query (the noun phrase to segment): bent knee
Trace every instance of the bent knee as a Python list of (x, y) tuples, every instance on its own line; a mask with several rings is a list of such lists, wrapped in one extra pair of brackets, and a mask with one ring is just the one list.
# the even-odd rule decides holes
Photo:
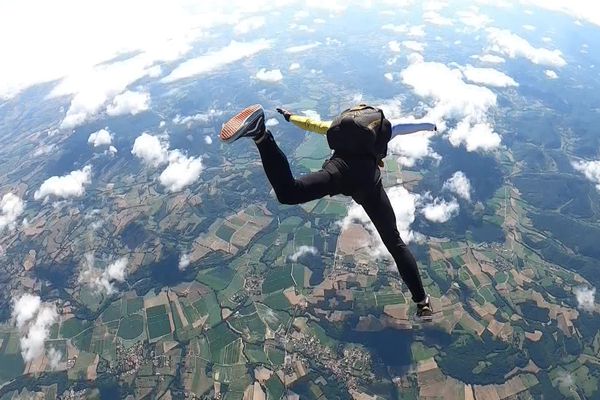
[(289, 191), (284, 191), (286, 192), (277, 193), (276, 191), (276, 196), (278, 201), (282, 204), (289, 205), (294, 205), (299, 203), (298, 199), (293, 192)]

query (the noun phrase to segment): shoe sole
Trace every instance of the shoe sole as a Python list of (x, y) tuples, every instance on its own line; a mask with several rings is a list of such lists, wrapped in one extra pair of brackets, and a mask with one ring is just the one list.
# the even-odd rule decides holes
[(244, 128), (251, 123), (255, 121), (256, 118), (259, 118), (262, 111), (262, 105), (256, 104), (246, 108), (232, 118), (223, 125), (219, 136), (221, 140), (227, 143), (233, 142), (246, 133)]

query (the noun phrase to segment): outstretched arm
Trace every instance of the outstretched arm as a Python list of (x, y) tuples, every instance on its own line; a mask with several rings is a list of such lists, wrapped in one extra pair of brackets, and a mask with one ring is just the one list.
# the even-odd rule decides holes
[(422, 131), (437, 131), (436, 125), (431, 123), (405, 123), (403, 124), (394, 124), (392, 127), (392, 137), (398, 135), (402, 135), (414, 133)]
[(287, 122), (291, 122), (295, 125), (304, 130), (325, 135), (331, 124), (331, 121), (319, 121), (311, 119), (307, 117), (293, 114), (286, 110), (280, 108), (276, 108), (278, 112), (283, 115)]

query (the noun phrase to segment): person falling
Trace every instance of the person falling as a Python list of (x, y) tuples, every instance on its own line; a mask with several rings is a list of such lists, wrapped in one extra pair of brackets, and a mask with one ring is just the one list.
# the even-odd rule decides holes
[(278, 146), (272, 134), (265, 126), (264, 112), (261, 105), (256, 104), (248, 107), (223, 124), (219, 137), (223, 142), (231, 143), (242, 137), (252, 138), (257, 146), (265, 173), (280, 203), (289, 205), (305, 203), (319, 198), (341, 194), (352, 197), (355, 202), (361, 205), (375, 227), (387, 249), (391, 253), (401, 277), (408, 287), (417, 306), (416, 317), (423, 320), (431, 320), (433, 313), (429, 296), (425, 292), (415, 258), (401, 238), (397, 228), (395, 214), (382, 183), (380, 168), (387, 153), (387, 145), (393, 135), (438, 130), (434, 124), (397, 124), (393, 126), (380, 109), (363, 104), (345, 110), (331, 122), (313, 120), (307, 117), (297, 115), (280, 108), (276, 109), (286, 120), (305, 130), (325, 135), (333, 154), (323, 165), (321, 170), (294, 178), (286, 156)]

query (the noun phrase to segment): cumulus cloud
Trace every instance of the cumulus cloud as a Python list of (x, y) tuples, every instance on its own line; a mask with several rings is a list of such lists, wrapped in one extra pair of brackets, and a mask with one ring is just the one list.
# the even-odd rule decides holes
[(578, 171), (584, 174), (587, 179), (596, 184), (596, 188), (600, 191), (600, 160), (598, 161), (578, 161), (572, 163), (573, 167)]
[(592, 312), (595, 307), (595, 294), (596, 288), (578, 287), (580, 288), (575, 288), (574, 292), (578, 303), (578, 308), (583, 309), (581, 310)]
[(146, 92), (129, 91), (129, 90), (118, 95), (113, 99), (112, 104), (109, 104), (107, 108), (107, 114), (111, 116), (126, 115), (126, 114), (135, 115), (141, 112), (149, 109), (150, 101), (150, 94)]
[(406, 167), (413, 167), (417, 161), (426, 158), (431, 158), (438, 161), (441, 160), (441, 156), (430, 147), (430, 139), (435, 135), (431, 132), (421, 132), (408, 135), (397, 135), (389, 142), (388, 147), (391, 153), (394, 154), (399, 155), (399, 162)]
[(131, 153), (137, 157), (143, 160), (143, 162), (150, 166), (157, 167), (167, 162), (168, 160), (168, 149), (169, 145), (167, 141), (163, 140), (156, 136), (151, 135), (147, 133), (143, 133), (135, 139)]
[(499, 147), (501, 142), (501, 138), (499, 134), (493, 131), (492, 126), (488, 123), (477, 123), (473, 125), (466, 121), (461, 121), (456, 127), (450, 130), (448, 137), (452, 145), (456, 147), (463, 144), (469, 152), (478, 150), (487, 151), (491, 151)]
[(259, 80), (273, 83), (281, 81), (283, 78), (283, 76), (280, 70), (281, 69), (266, 70), (265, 68), (261, 68), (256, 74), (255, 77)]
[(297, 53), (307, 51), (313, 49), (317, 47), (322, 43), (319, 42), (316, 42), (307, 44), (288, 47), (285, 51), (289, 53)]
[(240, 35), (256, 30), (264, 26), (266, 22), (265, 16), (255, 16), (253, 17), (247, 17), (236, 23), (234, 30), (235, 34)]
[(103, 270), (99, 268), (95, 267), (95, 262), (93, 254), (89, 253), (85, 255), (83, 266), (79, 276), (79, 282), (86, 284), (99, 293), (109, 295), (113, 294), (116, 290), (114, 286), (116, 282), (121, 283), (125, 281), (127, 274), (127, 269), (128, 261), (127, 257), (122, 257), (112, 262)]
[(44, 354), (45, 342), (50, 333), (50, 328), (56, 321), (58, 316), (56, 308), (54, 304), (42, 303), (40, 297), (36, 295), (24, 294), (17, 299), (13, 301), (13, 305), (12, 316), (21, 334), (20, 343), (22, 357), (27, 363)]
[(394, 33), (406, 33), (408, 29), (407, 25), (405, 24), (400, 25), (390, 24), (386, 24), (381, 27), (383, 31), (384, 30), (390, 31)]
[(206, 135), (204, 138), (205, 143), (209, 145), (212, 144), (213, 140), (210, 136)]
[(390, 51), (395, 52), (401, 52), (401, 45), (398, 41), (394, 40), (388, 43), (388, 47)]
[(466, 79), (474, 83), (497, 87), (515, 87), (519, 85), (514, 79), (500, 71), (492, 68), (479, 68), (468, 65), (462, 70)]
[(566, 14), (578, 20), (583, 20), (596, 25), (600, 27), (600, 10), (595, 2), (583, 0), (559, 1), (561, 0), (521, 0), (523, 3), (535, 5), (541, 8)]
[(300, 64), (296, 62), (292, 63), (289, 67), (290, 72), (291, 71), (296, 70), (300, 68)]
[(453, 21), (448, 18), (443, 16), (436, 11), (434, 10), (430, 10), (425, 12), (424, 11), (423, 18), (424, 21), (434, 25), (443, 26), (449, 26), (453, 25)]
[(113, 137), (107, 129), (99, 129), (101, 130), (91, 133), (88, 139), (88, 143), (95, 147), (106, 146), (110, 146), (112, 142)]
[(451, 118), (459, 120), (457, 126), (449, 132), (448, 138), (453, 146), (465, 145), (468, 151), (485, 150), (492, 150), (500, 145), (500, 136), (494, 132), (488, 119), (489, 110), (496, 106), (497, 96), (488, 88), (468, 83), (463, 80), (463, 72), (458, 68), (450, 68), (444, 64), (433, 62), (416, 62), (409, 65), (401, 74), (403, 82), (412, 88), (415, 93), (421, 97), (433, 100), (433, 105), (426, 118), (431, 119), (441, 131), (445, 127), (444, 119)]
[(188, 157), (177, 150), (173, 150), (169, 155), (169, 164), (164, 171), (160, 174), (159, 179), (160, 183), (165, 187), (167, 191), (173, 192), (177, 192), (190, 185), (198, 179), (203, 169), (203, 166), (200, 158)]
[(266, 127), (271, 127), (275, 126), (279, 124), (279, 121), (275, 118), (269, 118), (265, 123)]
[(558, 77), (557, 73), (555, 71), (551, 70), (545, 70), (544, 72), (545, 76), (549, 79), (557, 79)]
[(185, 61), (175, 68), (169, 75), (162, 79), (162, 83), (171, 83), (180, 80), (208, 73), (235, 62), (252, 56), (261, 52), (271, 47), (271, 41), (264, 39), (260, 39), (249, 42), (241, 42), (233, 41), (225, 47), (216, 51), (211, 52), (199, 57), (194, 58)]
[(508, 30), (495, 28), (489, 28), (487, 31), (489, 46), (490, 50), (494, 51), (510, 58), (523, 57), (529, 59), (532, 63), (542, 65), (553, 67), (561, 67), (567, 64), (560, 50), (550, 50), (543, 48), (535, 48), (525, 39), (513, 33)]
[(179, 125), (186, 125), (189, 127), (191, 127), (193, 123), (207, 123), (223, 115), (223, 110), (211, 109), (203, 113), (198, 113), (193, 115), (187, 116), (182, 116), (178, 114), (172, 119), (172, 123)]
[(483, 28), (491, 23), (492, 19), (487, 16), (487, 15), (480, 13), (476, 10), (467, 10), (463, 11), (459, 11), (457, 14), (461, 22), (465, 25), (473, 29), (478, 30)]
[(16, 221), (19, 216), (23, 213), (25, 204), (23, 200), (18, 196), (12, 193), (6, 193), (2, 198), (0, 202), (0, 233), (6, 228), (13, 230), (16, 226)]
[(58, 367), (63, 357), (63, 353), (55, 348), (51, 347), (47, 352), (47, 356), (50, 367), (52, 370), (56, 370)]
[(443, 186), (443, 190), (448, 190), (454, 193), (460, 197), (468, 201), (471, 201), (471, 182), (462, 171), (456, 171), (450, 178), (444, 182)]
[(414, 41), (408, 40), (402, 42), (403, 46), (410, 50), (416, 52), (421, 53), (423, 52), (426, 45), (425, 43)]
[(444, 223), (446, 222), (458, 214), (459, 210), (459, 205), (455, 199), (453, 199), (449, 202), (443, 199), (435, 198), (432, 203), (425, 204), (421, 211), (421, 212), (427, 220), (437, 223)]
[(289, 255), (289, 260), (293, 262), (297, 262), (299, 258), (307, 254), (317, 255), (318, 251), (314, 246), (310, 246), (302, 245), (297, 249), (295, 253), (290, 256)]
[(34, 194), (34, 199), (36, 200), (49, 198), (51, 196), (58, 198), (65, 199), (84, 196), (85, 192), (85, 186), (91, 183), (91, 166), (87, 165), (80, 170), (73, 171), (67, 175), (63, 176), (54, 176), (47, 179)]
[(528, 24), (523, 25), (523, 27), (525, 30), (531, 31), (535, 31), (536, 29), (536, 27), (532, 25)]
[(388, 72), (389, 73), (385, 73), (384, 76), (388, 81), (393, 81), (394, 77), (393, 78), (393, 74)]
[(178, 269), (182, 271), (186, 269), (189, 265), (190, 263), (190, 259), (188, 254), (181, 254), (178, 265)]
[(499, 56), (490, 54), (486, 54), (482, 55), (474, 55), (470, 57), (473, 58), (485, 63), (494, 64), (500, 64), (505, 62), (505, 59)]

